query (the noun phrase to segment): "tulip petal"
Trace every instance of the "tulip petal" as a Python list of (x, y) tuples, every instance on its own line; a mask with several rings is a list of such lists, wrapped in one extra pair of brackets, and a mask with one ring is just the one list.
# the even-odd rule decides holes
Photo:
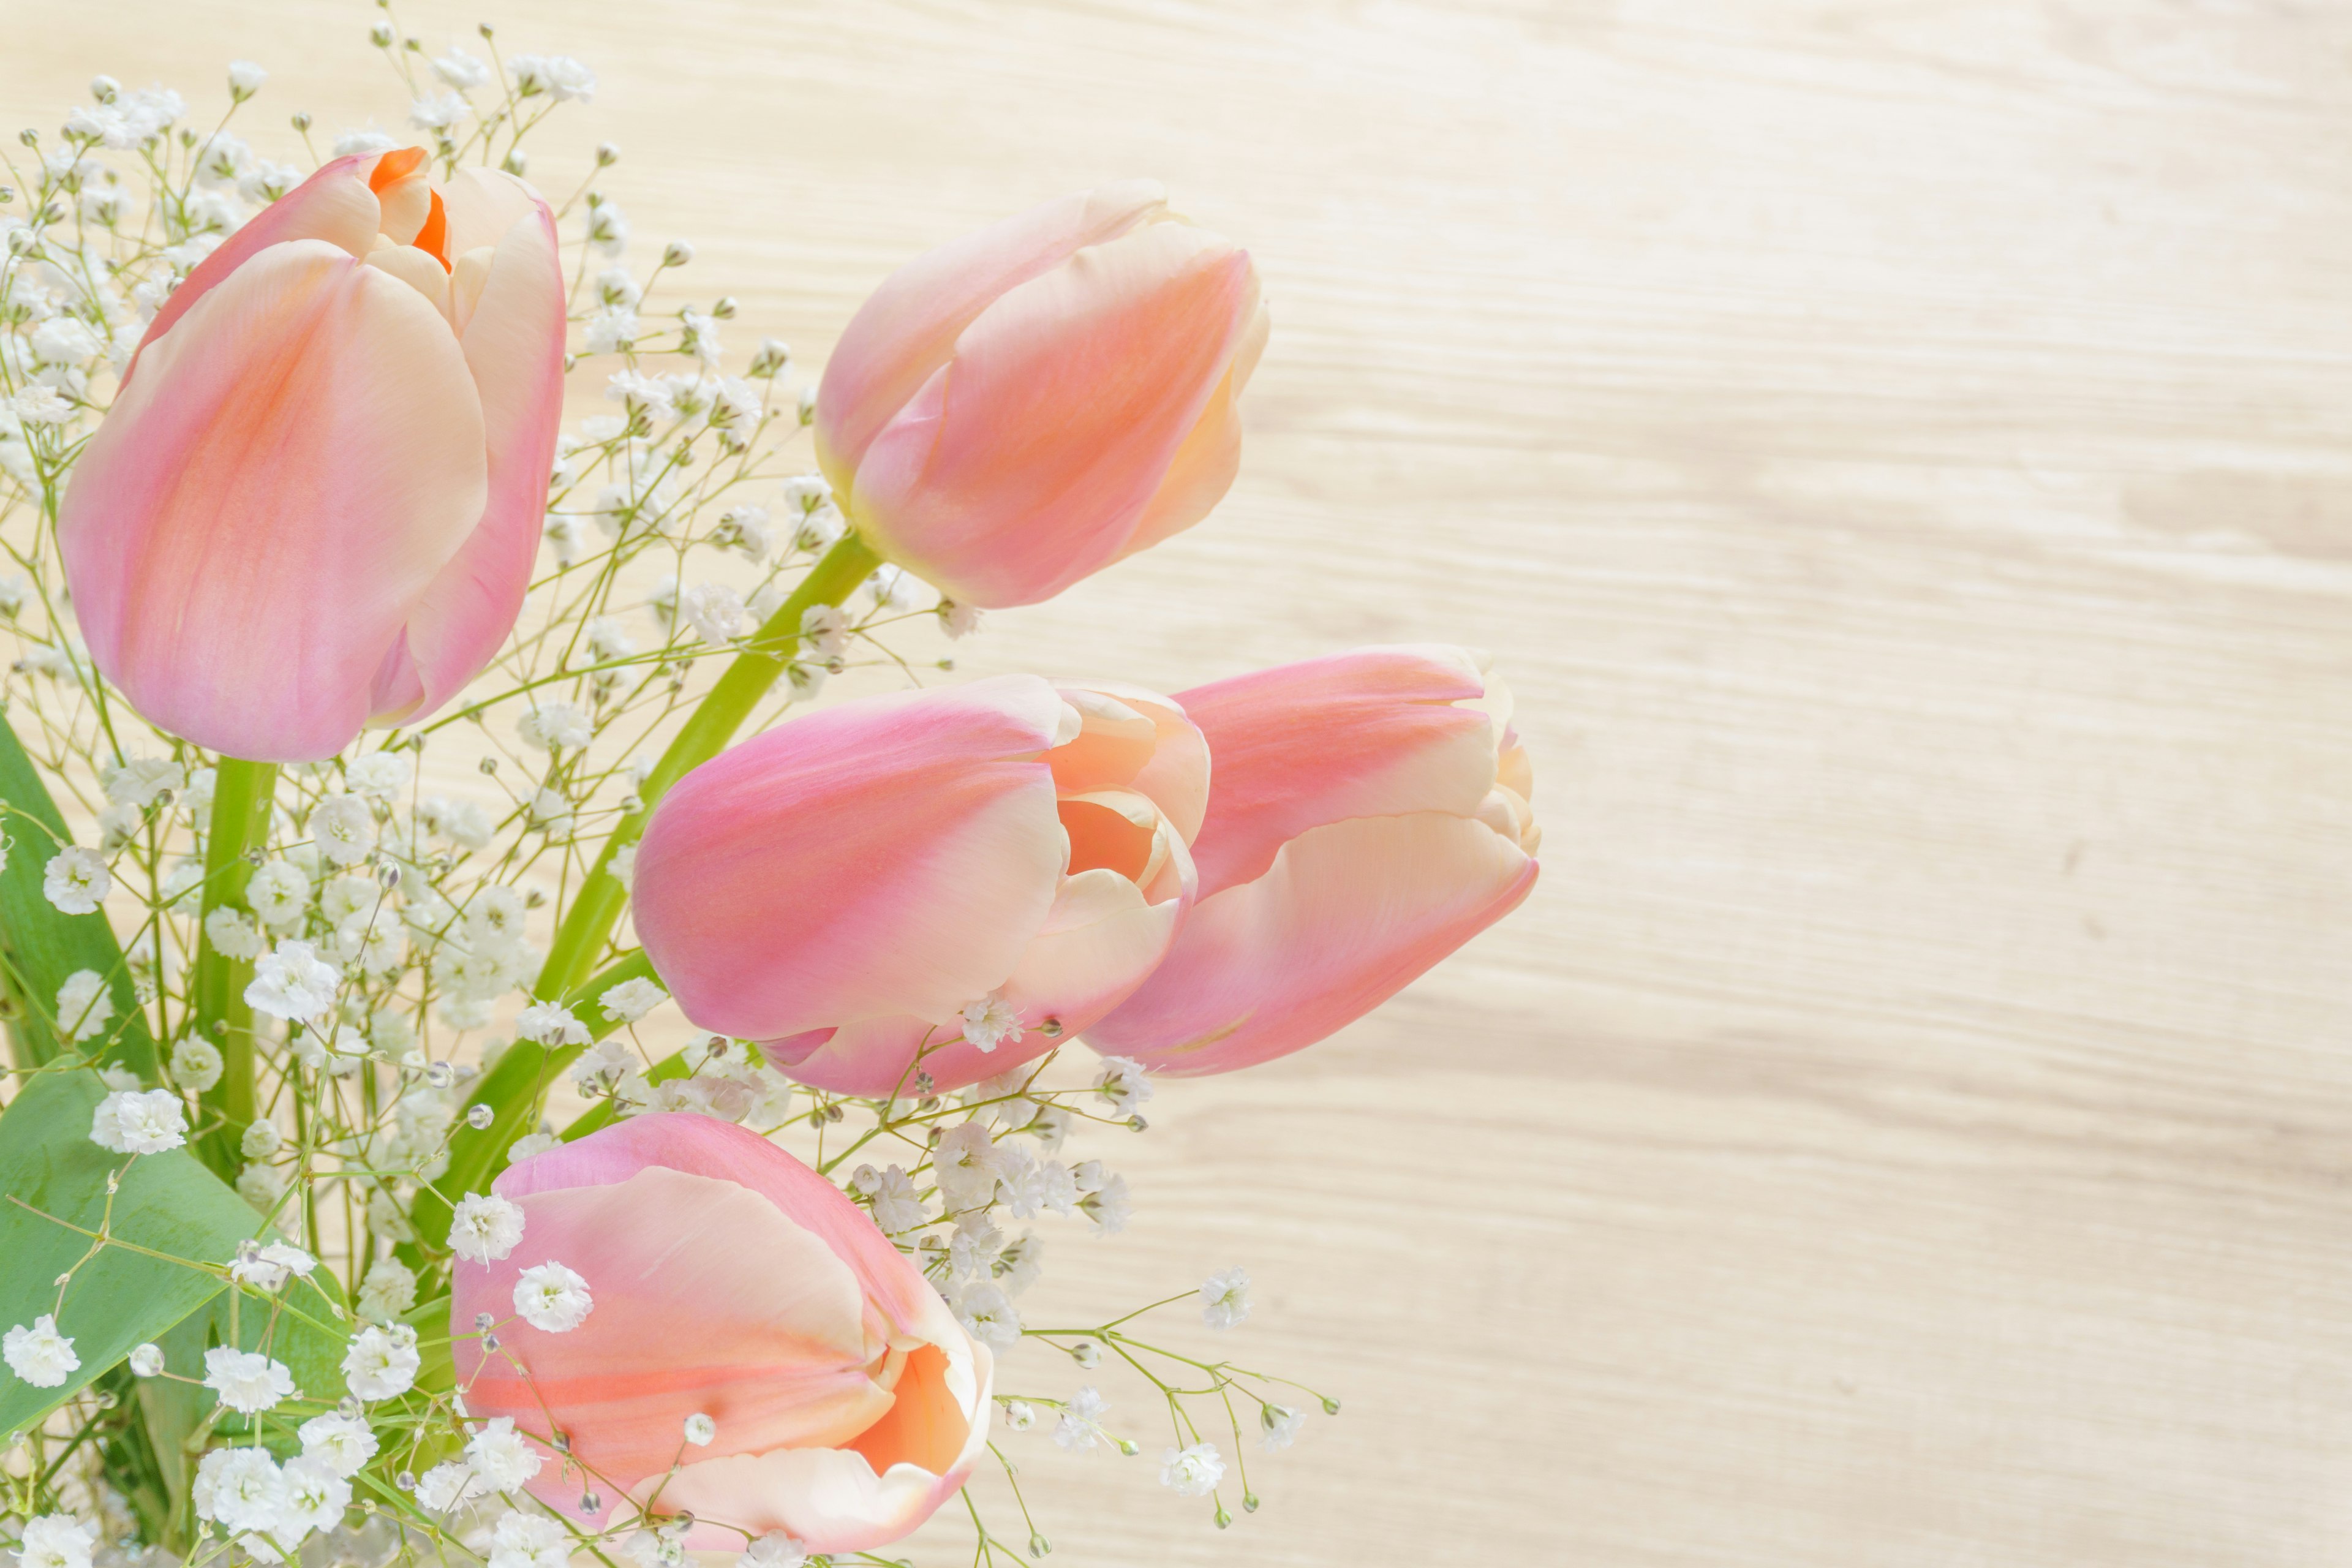
[(309, 761), (338, 752), (367, 721), (372, 679), (421, 593), (461, 546), (485, 503), (484, 416), (463, 356), (446, 322), (415, 289), (323, 240), (277, 245), (254, 256), (144, 350), (142, 374), (123, 390), (77, 468), (59, 521), (63, 552), (93, 658), (150, 721), (198, 744), (247, 760)]
[(1135, 1058), (1155, 1071), (1182, 1076), (1227, 1071), (1275, 1058), (1315, 1043), (1370, 1010), (1518, 903), (1537, 879), (1537, 862), (1480, 822), (1438, 812), (1343, 821), (1311, 829), (1283, 847), (1264, 876), (1201, 900), (1189, 916), (1170, 956), (1123, 1005), (1087, 1032), (1087, 1043), (1101, 1052)]
[(906, 1014), (941, 1021), (1001, 982), (1054, 901), (1064, 855), (1050, 772), (1037, 758), (1053, 744), (1066, 709), (1049, 684), (1035, 677), (1000, 677), (954, 688), (846, 702), (789, 721), (694, 770), (667, 795), (639, 846), (632, 910), (646, 952), (688, 1017), (699, 1026), (746, 1039), (774, 1039), (856, 1018)]
[(874, 437), (949, 358), (961, 331), (1002, 293), (1058, 265), (1075, 252), (1127, 232), (1164, 208), (1165, 192), (1156, 182), (1132, 180), (1049, 201), (920, 256), (889, 276), (856, 312), (828, 360), (819, 394), (814, 436), (821, 464), (845, 504), (854, 492), (856, 469)]
[(536, 559), (561, 418), (566, 324), (562, 280), (553, 221), (544, 206), (532, 201), (497, 246), (466, 319), (461, 345), (485, 414), (488, 503), (474, 531), (417, 601), (399, 652), (379, 671), (373, 702), (378, 722), (409, 722), (436, 710), (488, 662), (515, 625)]
[(448, 255), (454, 258), (478, 247), (499, 245), (521, 220), (547, 209), (533, 189), (523, 180), (500, 171), (474, 167), (461, 170), (441, 188), (446, 217)]
[[(140, 353), (171, 329), (201, 299), (254, 257), (269, 247), (301, 239), (321, 239), (356, 258), (365, 258), (377, 240), (381, 217), (379, 203), (367, 185), (367, 165), (372, 166), (373, 154), (354, 154), (326, 163), (293, 190), (261, 210), (203, 259), (162, 304), (142, 337)], [(138, 364), (137, 357), (122, 379), (126, 386)]]
[(1285, 843), (1315, 826), (1348, 818), (1432, 811), (1473, 816), (1496, 779), (1496, 740), (1489, 717), (1474, 705), (1486, 687), (1478, 660), (1460, 647), (1431, 645), (1372, 647), (1254, 672), (1194, 689), (1177, 698), (1206, 739), (1214, 764), (1214, 780), (1203, 825), (1192, 845), (1202, 900), (1262, 875)]
[(633, 1118), (509, 1166), (494, 1183), (495, 1194), (519, 1202), (531, 1193), (616, 1184), (655, 1165), (738, 1184), (761, 1194), (801, 1227), (819, 1237), (856, 1277), (865, 1298), (882, 1308), (895, 1343), (950, 1343), (961, 1333), (938, 1294), (877, 1229), (863, 1210), (825, 1179), (793, 1156), (740, 1127), (689, 1113), (650, 1113)]
[(452, 1344), (471, 1408), (479, 1415), (513, 1415), (520, 1428), (544, 1438), (556, 1429), (570, 1434), (572, 1454), (599, 1473), (625, 1479), (665, 1472), (680, 1447), (677, 1412), (681, 1405), (713, 1415), (726, 1452), (756, 1452), (786, 1446), (845, 1446), (888, 1412), (896, 1396), (868, 1375), (878, 1346), (868, 1343), (857, 1279), (819, 1237), (795, 1224), (766, 1196), (733, 1183), (652, 1166), (614, 1185), (544, 1191), (524, 1198), (525, 1239), (504, 1261), (460, 1266), (456, 1279), (457, 1321), (484, 1310), (509, 1320), (517, 1279), (525, 1267), (560, 1261), (587, 1280), (593, 1302), (587, 1324), (564, 1333), (546, 1332), (519, 1320), (499, 1330), (504, 1354), (485, 1354), (475, 1339)]
[(1040, 602), (1118, 557), (1219, 384), (1255, 312), (1256, 281), (1247, 256), (1217, 237), (1182, 224), (1155, 223), (1084, 250), (997, 298), (958, 337), (953, 360), (934, 374), (866, 448), (847, 506), (861, 534), (877, 552), (908, 567), (959, 602), (992, 608)]
[(961, 1488), (985, 1450), (993, 1361), (985, 1346), (966, 1340), (966, 1354), (909, 1358), (909, 1430), (877, 1435), (895, 1448), (945, 1449), (961, 1423), (962, 1444), (943, 1473), (907, 1461), (877, 1467), (859, 1449), (802, 1448), (730, 1456), (687, 1465), (666, 1481), (655, 1477), (639, 1488), (640, 1501), (660, 1485), (663, 1508), (692, 1512), (697, 1521), (684, 1542), (692, 1551), (741, 1550), (747, 1539), (772, 1531), (787, 1532), (815, 1552), (846, 1553), (883, 1546), (909, 1533)]
[[(1058, 787), (1066, 795), (1114, 788), (1132, 788), (1153, 801), (1189, 845), (1200, 830), (1209, 797), (1210, 761), (1206, 742), (1178, 703), (1153, 691), (1118, 682), (1061, 680), (1055, 687), (1081, 713), (1083, 727), (1079, 737), (1053, 751), (1047, 757)], [(1118, 716), (1123, 713), (1149, 721), (1149, 729)]]
[[(1149, 904), (1134, 883), (1112, 871), (1097, 869), (1067, 878), (1048, 918), (1000, 989), (1012, 1010), (1030, 1027), (985, 1052), (960, 1038), (960, 1020), (936, 1026), (905, 1016), (856, 1020), (815, 1040), (770, 1043), (770, 1058), (799, 1082), (833, 1092), (876, 1097), (909, 1092), (918, 1063), (938, 1092), (950, 1092), (1025, 1066), (1093, 1024), (1140, 985), (1171, 950), (1187, 902), (1177, 896)], [(1034, 1027), (1051, 1016), (1063, 1026), (1055, 1035)]]
[(1119, 554), (1120, 560), (1157, 544), (1200, 521), (1223, 500), (1238, 474), (1243, 433), (1238, 403), (1270, 334), (1270, 316), (1261, 303), (1256, 310), (1226, 373), (1202, 416), (1180, 447), (1166, 475)]

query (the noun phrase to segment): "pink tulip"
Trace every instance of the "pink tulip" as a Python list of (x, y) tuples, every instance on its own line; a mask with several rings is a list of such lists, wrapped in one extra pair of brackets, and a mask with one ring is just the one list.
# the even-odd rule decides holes
[(1268, 322), (1248, 254), (1171, 212), (1157, 184), (1132, 181), (1049, 202), (919, 257), (887, 279), (854, 317), (827, 365), (818, 397), (814, 435), (819, 460), (863, 540), (959, 602), (986, 608), (1034, 603), (1202, 520), (1230, 487), (1240, 458), (1237, 401), (1265, 344)]
[(566, 312), (551, 216), (528, 186), (505, 174), (471, 169), (436, 187), (421, 149), (337, 159), (253, 219), (198, 266), (156, 314), (107, 416), (77, 468), (59, 515), (60, 545), (83, 633), (96, 665), (150, 721), (200, 745), (248, 761), (311, 761), (337, 753), (367, 724), (404, 722), (435, 710), (488, 661), (517, 617), (538, 544), (560, 414)]
[(1129, 999), (1086, 1032), (1088, 1045), (1171, 1074), (1206, 1074), (1251, 1066), (1306, 1047), (1362, 1016), (1520, 902), (1538, 877), (1529, 763), (1510, 725), (1508, 693), (1486, 677), (1484, 659), (1454, 647), (1374, 647), (1270, 669), (1193, 689), (1178, 698), (1207, 740), (1216, 768), (1205, 821), (1194, 845), (1200, 897), (1168, 959)]
[[(782, 1531), (817, 1552), (859, 1552), (902, 1538), (956, 1491), (985, 1447), (992, 1363), (917, 1268), (849, 1198), (790, 1154), (733, 1124), (685, 1113), (643, 1115), (513, 1164), (496, 1180), (493, 1192), (523, 1209), (522, 1238), (502, 1260), (456, 1264), (451, 1304), (452, 1346), (468, 1411), (478, 1418), (510, 1417), (542, 1454), (530, 1490), (557, 1513), (594, 1531), (651, 1501), (661, 1515), (692, 1514), (688, 1550), (741, 1550), (750, 1539)], [(583, 1279), (591, 1305), (577, 1327), (550, 1332), (518, 1318), (514, 1290), (524, 1269), (552, 1262)], [(715, 1441), (689, 1448), (683, 1438), (686, 1418), (699, 1414), (716, 1422)], [(499, 1350), (487, 1353), (474, 1326), (480, 1312), (496, 1321)]]
[(847, 702), (815, 711), (730, 750), (681, 779), (658, 805), (636, 856), (632, 908), (643, 947), (690, 1020), (705, 1029), (766, 1043), (771, 1059), (807, 1084), (858, 1095), (916, 1091), (918, 1064), (937, 1089), (960, 1088), (1029, 1062), (1115, 1006), (1166, 954), (1192, 898), (1195, 877), (1187, 847), (1208, 798), (1208, 761), (1199, 733), (1169, 700), (1131, 688), (1017, 676)]

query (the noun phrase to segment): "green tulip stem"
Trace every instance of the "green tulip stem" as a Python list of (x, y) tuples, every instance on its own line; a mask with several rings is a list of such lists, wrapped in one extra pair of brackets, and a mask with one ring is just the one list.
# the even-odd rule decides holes
[(836, 605), (847, 599), (881, 563), (880, 557), (850, 531), (817, 561), (782, 605), (758, 628), (688, 719), (637, 792), (643, 805), (618, 823), (561, 923), (533, 990), (538, 999), (556, 1000), (574, 989), (597, 960), (620, 916), (627, 892), (609, 869), (615, 852), (636, 842), (654, 806), (678, 779), (724, 749), (784, 671), (800, 645), (802, 616), (816, 605)]
[[(191, 1034), (217, 1047), (224, 1065), (218, 1081), (200, 1096), (205, 1113), (220, 1120), (202, 1139), (198, 1151), (215, 1172), (232, 1177), (241, 1162), (241, 1138), (255, 1111), (253, 1014), (243, 994), (252, 975), (252, 963), (224, 955), (206, 934), (202, 940), (194, 972)], [(205, 852), (202, 914), (207, 917), (216, 909), (244, 910), (255, 852), (268, 843), (278, 765), (224, 757), (218, 760)]]

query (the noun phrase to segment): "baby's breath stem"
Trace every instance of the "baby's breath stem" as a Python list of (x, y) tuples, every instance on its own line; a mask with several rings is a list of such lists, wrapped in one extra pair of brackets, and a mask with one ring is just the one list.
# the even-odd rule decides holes
[(617, 824), (558, 931), (533, 991), (539, 998), (556, 1001), (575, 986), (595, 961), (620, 915), (626, 893), (608, 868), (616, 850), (635, 843), (654, 805), (678, 778), (721, 752), (785, 669), (790, 655), (799, 647), (802, 616), (812, 605), (842, 604), (881, 563), (881, 558), (852, 532), (844, 535), (813, 567), (786, 600), (751, 637), (692, 713), (637, 792), (645, 805)]
[[(220, 1051), (224, 1068), (218, 1082), (201, 1096), (205, 1110), (221, 1120), (202, 1140), (200, 1151), (208, 1164), (225, 1175), (235, 1173), (239, 1161), (239, 1139), (254, 1114), (255, 1092), (252, 1012), (243, 997), (251, 965), (223, 954), (209, 940), (201, 940), (194, 974), (193, 1029), (199, 1037), (212, 1041)], [(205, 863), (204, 915), (222, 907), (242, 908), (252, 867), (246, 853), (268, 841), (278, 765), (224, 757), (218, 761)]]

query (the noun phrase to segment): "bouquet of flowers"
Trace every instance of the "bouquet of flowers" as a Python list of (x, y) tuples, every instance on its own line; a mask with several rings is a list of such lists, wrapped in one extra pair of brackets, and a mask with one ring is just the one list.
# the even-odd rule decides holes
[[(1484, 660), (1450, 646), (1358, 649), (1164, 696), (1100, 674), (956, 680), (929, 639), (969, 636), (985, 609), (1033, 604), (1203, 519), (1235, 474), (1241, 396), (1268, 334), (1251, 258), (1137, 182), (1052, 201), (908, 262), (865, 302), (812, 385), (780, 342), (730, 353), (734, 301), (683, 299), (687, 243), (635, 264), (602, 146), (582, 187), (552, 203), (527, 181), (526, 138), (596, 84), (572, 58), (425, 48), (385, 13), (373, 36), (411, 104), (412, 140), (359, 130), (280, 165), (231, 130), (266, 73), (233, 64), (226, 115), (204, 131), (178, 93), (96, 79), (87, 103), (0, 161), (0, 615), (16, 644), (0, 732), (0, 1537), (28, 1568), (133, 1562), (486, 1560), (495, 1568), (740, 1553), (749, 1568), (872, 1562), (948, 1504), (971, 1519), (974, 1562), (1028, 1563), (1051, 1549), (1018, 1490), (1016, 1445), (1156, 1451), (1175, 1493), (1255, 1508), (1243, 1439), (1282, 1447), (1324, 1397), (1152, 1321), (1179, 1311), (1228, 1330), (1250, 1306), (1242, 1270), (1154, 1291), (1114, 1321), (1033, 1319), (1053, 1226), (1116, 1234), (1130, 1214), (1115, 1142), (1143, 1130), (1156, 1076), (1236, 1071), (1327, 1037), (1515, 906), (1536, 877), (1528, 765)], [(1114, 1377), (1149, 1415), (1113, 1424)]]

